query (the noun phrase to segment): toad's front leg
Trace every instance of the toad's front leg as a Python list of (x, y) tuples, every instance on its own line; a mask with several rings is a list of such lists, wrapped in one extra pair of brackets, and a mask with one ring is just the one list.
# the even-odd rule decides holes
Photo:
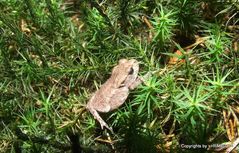
[(133, 90), (134, 89), (142, 83), (142, 82), (145, 83), (147, 79), (148, 80), (152, 75), (152, 74), (153, 73), (149, 72), (142, 77), (137, 77), (137, 78), (129, 87), (130, 90)]

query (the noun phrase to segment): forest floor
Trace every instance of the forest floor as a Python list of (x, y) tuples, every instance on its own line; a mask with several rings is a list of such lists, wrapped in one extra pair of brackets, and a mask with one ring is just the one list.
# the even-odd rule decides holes
[[(173, 0), (169, 1), (161, 0), (120, 0), (116, 1), (98, 0), (87, 1), (83, 0), (46, 0), (42, 1), (26, 0), (0, 0), (0, 129), (0, 152), (18, 152), (108, 152), (143, 153), (166, 152), (238, 152), (239, 136), (239, 70), (239, 52), (238, 48), (239, 38), (239, 0), (223, 1)], [(119, 60), (124, 59), (135, 59), (140, 62), (139, 77), (151, 72), (151, 77), (130, 93), (124, 104), (116, 110), (100, 115), (114, 131), (113, 133), (106, 129), (101, 129), (100, 125), (85, 107), (87, 103), (95, 91), (99, 90), (102, 84), (110, 77), (113, 67), (117, 65)]]

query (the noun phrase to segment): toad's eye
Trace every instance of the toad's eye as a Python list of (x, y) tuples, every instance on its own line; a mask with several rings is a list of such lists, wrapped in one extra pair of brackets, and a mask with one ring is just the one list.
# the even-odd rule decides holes
[(131, 67), (128, 74), (131, 75), (134, 73), (134, 69)]

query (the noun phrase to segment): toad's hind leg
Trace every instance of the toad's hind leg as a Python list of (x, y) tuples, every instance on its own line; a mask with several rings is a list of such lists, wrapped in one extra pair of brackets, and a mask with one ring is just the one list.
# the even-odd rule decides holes
[(123, 87), (118, 89), (117, 89), (114, 91), (115, 93), (111, 98), (109, 102), (110, 102), (111, 110), (117, 109), (118, 108), (124, 103), (127, 98), (129, 94), (129, 89), (127, 87)]
[(110, 128), (106, 122), (102, 119), (97, 111), (91, 107), (87, 107), (87, 108), (94, 117), (100, 124), (102, 129), (105, 127), (111, 131), (113, 131), (112, 128)]

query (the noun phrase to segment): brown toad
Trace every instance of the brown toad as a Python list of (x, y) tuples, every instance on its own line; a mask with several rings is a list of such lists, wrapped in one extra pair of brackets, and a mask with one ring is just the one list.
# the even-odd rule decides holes
[(94, 117), (100, 124), (102, 129), (105, 127), (110, 130), (112, 131), (112, 130), (107, 124), (100, 116), (98, 112), (106, 113), (118, 108), (119, 107), (124, 103), (127, 98), (129, 94), (129, 90), (133, 90), (136, 87), (142, 82), (140, 78), (138, 76), (139, 67), (139, 63), (137, 60), (133, 59), (128, 60), (126, 59), (121, 59), (118, 64), (113, 68), (111, 76), (100, 88), (98, 91), (96, 91), (88, 102), (86, 107)]

